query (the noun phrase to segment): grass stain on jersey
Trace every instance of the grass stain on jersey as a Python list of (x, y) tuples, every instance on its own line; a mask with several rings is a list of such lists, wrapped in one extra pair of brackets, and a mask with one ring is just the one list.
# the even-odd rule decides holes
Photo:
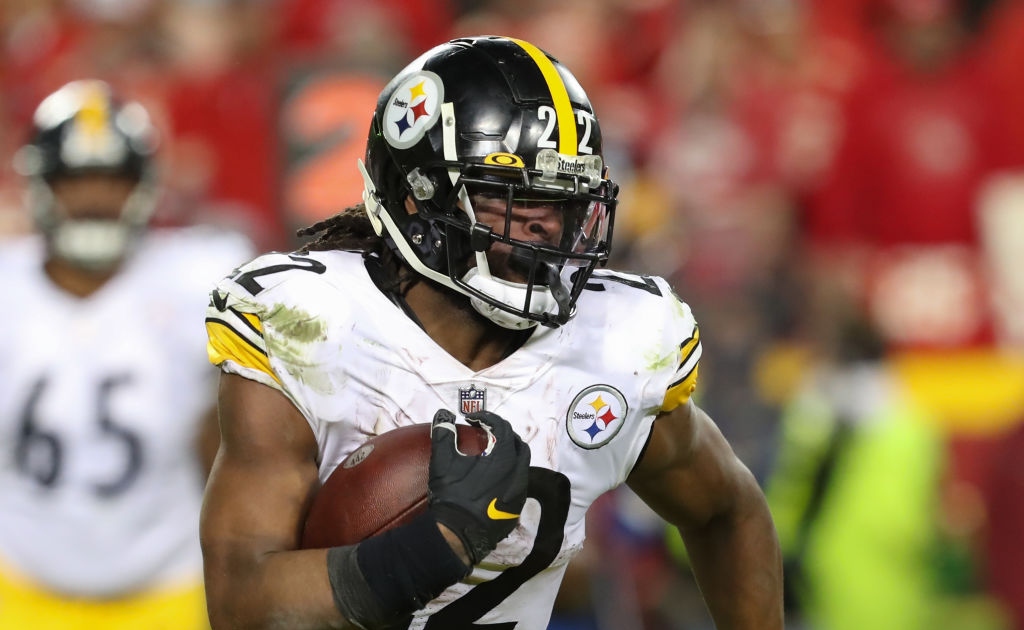
[(326, 326), (323, 320), (301, 309), (278, 304), (268, 313), (266, 322), (273, 326), (284, 340), (299, 346), (303, 346), (326, 339)]
[(285, 365), (285, 369), (296, 379), (319, 393), (329, 394), (334, 390), (329, 375), (321, 371), (324, 364), (323, 347), (317, 344), (327, 339), (325, 321), (301, 309), (277, 303), (269, 312), (264, 322), (266, 327), (275, 329), (276, 334), (267, 336), (268, 351)]
[(688, 305), (677, 297), (672, 302), (674, 309), (674, 315), (685, 322), (693, 319), (692, 311)]
[(649, 362), (645, 369), (651, 372), (656, 372), (670, 367), (674, 367), (678, 359), (678, 352), (671, 352), (667, 354), (657, 354), (652, 352), (645, 355), (645, 359)]

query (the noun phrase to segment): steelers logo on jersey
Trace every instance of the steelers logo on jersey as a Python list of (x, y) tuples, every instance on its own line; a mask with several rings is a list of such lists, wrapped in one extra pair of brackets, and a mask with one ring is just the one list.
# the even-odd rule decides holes
[(576, 396), (570, 406), (566, 418), (566, 429), (574, 443), (585, 449), (595, 449), (609, 442), (622, 428), (628, 408), (625, 398), (617, 389), (608, 385), (600, 384), (587, 387)]

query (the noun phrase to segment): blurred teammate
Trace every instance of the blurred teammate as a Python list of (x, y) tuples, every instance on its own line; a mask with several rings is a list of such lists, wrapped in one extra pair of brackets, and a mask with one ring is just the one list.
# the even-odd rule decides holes
[(244, 238), (209, 234), (198, 229), (146, 231), (157, 197), (153, 162), (157, 136), (147, 113), (138, 102), (121, 103), (103, 82), (87, 80), (70, 83), (46, 98), (36, 110), (31, 140), (18, 154), (17, 167), (27, 178), (29, 204), (40, 234), (4, 243), (0, 250), (3, 304), (0, 314), (0, 627), (13, 629), (192, 630), (206, 627), (197, 530), (205, 467), (216, 445), (213, 372), (207, 364), (201, 316), (206, 303), (202, 296), (214, 279), (253, 254)]
[[(427, 52), (394, 78), (382, 93), (372, 120), (366, 154), (364, 203), (304, 231), (319, 238), (298, 253), (265, 255), (242, 267), (215, 288), (207, 318), (211, 358), (222, 367), (220, 406), (223, 439), (204, 503), (202, 535), (211, 621), (215, 628), (374, 628), (539, 630), (546, 628), (567, 563), (584, 544), (584, 516), (597, 497), (624, 482), (683, 534), (711, 614), (722, 630), (782, 630), (781, 561), (775, 533), (761, 490), (708, 417), (691, 402), (701, 351), (697, 327), (690, 310), (661, 278), (594, 270), (606, 261), (617, 189), (603, 165), (600, 127), (588, 99), (568, 69), (528, 42), (498, 37), (456, 40)], [(369, 437), (401, 426), (433, 421), (429, 510), (411, 523), (345, 548), (296, 550), (308, 501), (341, 460)], [(498, 439), (490, 455), (466, 457), (453, 448), (455, 414), (488, 427)]]

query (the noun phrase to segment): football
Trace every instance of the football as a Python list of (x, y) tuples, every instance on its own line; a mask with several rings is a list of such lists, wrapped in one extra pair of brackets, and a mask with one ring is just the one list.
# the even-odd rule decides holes
[[(430, 423), (423, 423), (398, 428), (370, 438), (339, 464), (314, 496), (305, 522), (301, 543), (302, 548), (323, 548), (354, 544), (364, 539), (408, 522), (425, 510), (428, 502), (428, 479), (431, 450)], [(488, 435), (483, 429), (470, 425), (458, 424), (458, 449), (466, 455), (478, 455), (487, 447)]]

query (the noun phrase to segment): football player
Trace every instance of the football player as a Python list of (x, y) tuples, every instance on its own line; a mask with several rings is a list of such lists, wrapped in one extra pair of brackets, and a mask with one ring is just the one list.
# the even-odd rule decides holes
[(198, 537), (198, 520), (205, 473), (199, 447), (216, 452), (215, 373), (207, 361), (201, 316), (213, 281), (254, 254), (246, 239), (198, 229), (146, 230), (158, 197), (155, 169), (156, 129), (140, 103), (120, 101), (105, 82), (81, 79), (61, 87), (38, 106), (29, 143), (16, 156), (16, 168), (26, 176), (29, 204), (39, 233), (5, 242), (0, 249), (0, 274), (3, 278), (0, 345), (0, 628), (83, 630), (207, 629)]
[[(586, 94), (567, 68), (529, 42), (501, 37), (457, 39), (429, 51), (394, 77), (381, 94), (372, 118), (365, 157), (363, 203), (302, 231), (317, 238), (296, 252), (267, 254), (238, 269), (214, 289), (207, 319), (211, 360), (221, 366), (220, 403), (223, 442), (206, 493), (202, 529), (209, 609), (214, 628), (374, 628), (543, 630), (568, 562), (584, 543), (584, 513), (599, 495), (626, 482), (658, 513), (681, 530), (707, 604), (720, 629), (782, 629), (781, 563), (775, 531), (760, 488), (711, 421), (691, 400), (701, 355), (700, 335), (692, 313), (662, 278), (601, 270), (608, 257), (617, 191), (603, 161), (601, 129)], [(433, 422), (429, 509), (412, 522), (347, 547), (298, 549), (305, 511), (313, 494), (339, 463), (369, 437), (407, 424)], [(498, 439), (490, 455), (468, 457), (453, 448), (454, 422), (485, 425)]]

